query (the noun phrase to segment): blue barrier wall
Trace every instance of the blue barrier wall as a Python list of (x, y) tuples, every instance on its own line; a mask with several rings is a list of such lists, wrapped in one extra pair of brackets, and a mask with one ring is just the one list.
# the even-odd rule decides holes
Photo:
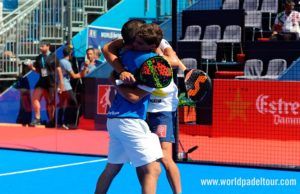
[[(33, 115), (31, 103), (31, 94), (39, 78), (39, 74), (35, 73), (36, 72), (32, 72), (25, 76), (17, 81), (19, 82), (16, 83), (4, 92), (0, 97), (0, 122), (7, 123), (29, 123)], [(45, 101), (44, 98), (41, 102), (41, 121), (47, 121), (48, 119), (46, 111)]]

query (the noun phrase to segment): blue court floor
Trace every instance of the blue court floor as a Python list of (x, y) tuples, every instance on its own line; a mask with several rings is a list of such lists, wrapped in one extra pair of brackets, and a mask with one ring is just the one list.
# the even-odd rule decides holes
[[(95, 185), (98, 177), (106, 163), (106, 158), (43, 153), (28, 152), (8, 150), (0, 150), (0, 194), (93, 194)], [(178, 164), (182, 176), (183, 194), (231, 194), (235, 193), (240, 194), (300, 194), (300, 172), (246, 168), (240, 168), (216, 166), (185, 164)], [(108, 193), (111, 194), (140, 194), (140, 189), (134, 168), (126, 164), (114, 181)], [(172, 194), (164, 172), (163, 171), (159, 180), (157, 194)]]

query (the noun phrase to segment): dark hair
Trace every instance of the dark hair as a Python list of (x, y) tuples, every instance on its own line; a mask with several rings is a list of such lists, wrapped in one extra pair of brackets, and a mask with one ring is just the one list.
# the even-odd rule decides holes
[(294, 1), (292, 0), (286, 0), (285, 3), (285, 5), (295, 5)]
[(135, 38), (136, 35), (139, 30), (140, 27), (144, 24), (145, 24), (145, 21), (137, 19), (133, 19), (128, 21), (122, 26), (121, 33), (122, 37), (124, 41), (124, 44), (127, 45), (132, 44), (134, 42)]
[(46, 41), (40, 41), (39, 45), (41, 46), (45, 45), (50, 47), (50, 42)]
[(72, 54), (72, 48), (68, 46), (65, 46), (63, 49), (63, 53), (64, 57), (69, 56)]
[(86, 54), (89, 52), (87, 51), (91, 51), (90, 50), (94, 52), (95, 54), (95, 52), (94, 48), (89, 48), (86, 50)]
[(153, 23), (151, 24), (143, 24), (140, 28), (139, 32), (137, 33), (137, 37), (138, 36), (142, 39), (149, 45), (154, 44), (158, 47), (163, 37), (163, 33), (161, 29), (158, 24)]

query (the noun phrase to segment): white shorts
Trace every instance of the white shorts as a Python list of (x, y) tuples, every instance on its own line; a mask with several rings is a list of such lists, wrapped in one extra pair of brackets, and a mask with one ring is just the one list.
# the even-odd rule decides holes
[(145, 121), (140, 119), (121, 118), (113, 118), (107, 120), (107, 127), (110, 137), (108, 157), (108, 162), (114, 164), (122, 164), (127, 162), (131, 162), (134, 167), (143, 166), (163, 157), (163, 155), (158, 136), (150, 131), (148, 126)]

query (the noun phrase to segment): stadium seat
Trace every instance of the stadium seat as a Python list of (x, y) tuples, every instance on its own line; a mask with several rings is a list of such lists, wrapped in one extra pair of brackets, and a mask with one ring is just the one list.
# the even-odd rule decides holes
[(225, 31), (224, 29), (223, 39), (222, 39), (216, 42), (221, 43), (231, 43), (231, 61), (233, 61), (233, 47), (235, 43), (240, 43), (241, 41), (241, 27), (237, 25), (228, 25), (230, 26), (226, 26)]
[[(202, 43), (201, 48), (201, 59), (207, 60), (206, 61), (206, 72), (208, 73), (209, 60), (211, 60), (216, 61), (217, 51), (217, 43), (214, 41), (206, 41)], [(216, 69), (218, 69), (217, 66), (216, 62), (215, 65), (216, 63)]]
[(286, 70), (287, 66), (287, 64), (286, 60), (282, 59), (273, 59), (269, 61), (268, 66), (268, 67), (266, 75), (261, 77), (260, 79), (275, 80), (277, 80), (279, 76), (282, 72)]
[(262, 37), (262, 13), (259, 11), (247, 11), (245, 17), (245, 27), (250, 28), (252, 28), (252, 41), (254, 41), (255, 35), (255, 30), (258, 29), (260, 30), (261, 34)]
[(204, 36), (202, 40), (201, 39), (202, 43), (204, 41), (218, 41), (221, 37), (221, 27), (218, 25), (210, 25), (206, 26), (204, 33)]
[(269, 30), (271, 30), (272, 23), (271, 18), (272, 20), (272, 14), (276, 14), (278, 11), (278, 0), (263, 0), (261, 8), (261, 12), (264, 13), (268, 13), (269, 15)]
[(261, 60), (257, 59), (250, 59), (252, 60), (247, 60), (245, 63), (244, 72), (244, 76), (237, 76), (234, 78), (239, 79), (252, 79), (250, 80), (259, 79), (261, 76), (261, 74), (263, 70), (263, 62)]
[[(185, 58), (181, 59), (181, 62), (185, 65), (187, 69), (197, 69), (197, 64), (198, 64), (196, 59), (194, 58)], [(184, 77), (184, 72), (180, 69), (178, 69), (178, 71), (177, 76), (180, 77)]]
[(246, 11), (254, 11), (258, 10), (259, 0), (244, 0), (243, 9)]
[(228, 10), (239, 9), (239, 0), (225, 0), (222, 7), (223, 10)]
[(186, 29), (186, 31), (183, 39), (181, 40), (178, 41), (198, 41), (200, 40), (201, 32), (201, 26), (197, 25), (190, 25), (192, 26), (188, 26)]

